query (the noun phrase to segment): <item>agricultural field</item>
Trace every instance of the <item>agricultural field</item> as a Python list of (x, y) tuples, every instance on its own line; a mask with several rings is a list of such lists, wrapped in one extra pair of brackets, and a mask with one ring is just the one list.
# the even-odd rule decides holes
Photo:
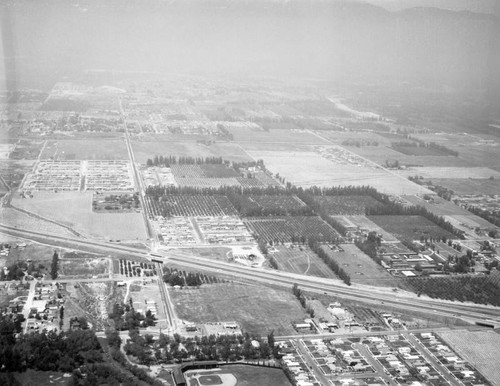
[(375, 223), (388, 232), (392, 234), (400, 240), (419, 240), (422, 236), (425, 237), (440, 238), (445, 237), (448, 239), (452, 239), (456, 237), (422, 216), (411, 216), (383, 215), (381, 216), (369, 216), (368, 218)]
[(306, 205), (299, 199), (293, 195), (240, 195), (235, 205), (242, 216), (266, 216), (271, 214), (276, 215), (285, 215), (304, 214), (304, 211), (307, 210)]
[(500, 370), (493, 359), (497, 357), (500, 344), (500, 335), (492, 331), (469, 331), (465, 330), (455, 331), (443, 331), (438, 334), (446, 343), (450, 345), (453, 350), (470, 363), (489, 381), (496, 386), (500, 386)]
[(356, 283), (376, 286), (389, 287), (397, 286), (398, 280), (392, 276), (382, 267), (375, 262), (368, 256), (353, 244), (341, 244), (339, 249), (333, 249), (326, 245), (321, 248), (350, 276), (352, 282)]
[(420, 175), (425, 179), (479, 179), (488, 179), (492, 177), (495, 179), (500, 179), (500, 172), (486, 167), (449, 167), (436, 166), (432, 167), (411, 167), (402, 170), (398, 170), (397, 173), (405, 177)]
[(317, 196), (313, 198), (318, 203), (325, 212), (332, 216), (339, 215), (364, 215), (367, 208), (371, 208), (383, 206), (383, 204), (370, 196), (358, 196), (354, 195), (350, 196)]
[(276, 261), (279, 270), (294, 273), (320, 277), (337, 279), (337, 277), (329, 267), (313, 252), (309, 248), (294, 246), (296, 247), (275, 246), (276, 251), (271, 253), (272, 258)]
[(132, 140), (132, 145), (137, 163), (146, 164), (147, 160), (153, 153), (158, 155), (167, 154), (179, 157), (184, 156), (211, 157), (218, 157), (222, 156), (229, 161), (240, 162), (246, 162), (254, 160), (237, 144), (229, 142), (219, 142), (208, 145), (191, 140), (181, 140), (170, 135), (150, 135), (139, 138), (137, 137)]
[[(39, 192), (35, 192), (34, 198), (24, 199), (16, 197), (12, 201), (12, 205), (46, 219), (53, 221), (53, 223), (47, 222), (51, 227), (57, 227), (58, 224), (68, 227), (77, 232), (97, 239), (112, 240), (146, 240), (146, 232), (142, 214), (138, 213), (96, 213), (92, 211), (92, 192), (63, 192), (59, 193)], [(63, 228), (68, 234), (68, 230)]]
[(234, 169), (223, 164), (197, 164), (193, 165), (181, 164), (173, 164), (169, 166), (175, 178), (184, 178), (188, 177), (193, 178), (235, 178), (241, 176)]
[(225, 186), (241, 186), (239, 182), (239, 178), (232, 177), (226, 178), (207, 178), (185, 177), (176, 177), (175, 180), (178, 186), (183, 187), (208, 188), (214, 188), (216, 189)]
[(381, 168), (369, 167), (361, 167), (354, 164), (339, 164), (321, 156), (318, 152), (306, 151), (269, 151), (258, 150), (248, 152), (256, 159), (263, 159), (267, 167), (294, 184), (301, 187), (320, 186), (359, 186), (368, 185), (372, 186), (382, 193), (395, 194), (423, 194), (432, 192), (425, 188)]
[(242, 144), (245, 149), (248, 141), (252, 144), (257, 144), (269, 142), (296, 144), (325, 144), (326, 141), (311, 133), (302, 131), (283, 129), (274, 129), (267, 131), (261, 129), (249, 130), (246, 128), (238, 128), (232, 127), (228, 129), (233, 136), (236, 143)]
[(126, 146), (125, 140), (121, 138), (119, 139), (90, 139), (80, 140), (76, 139), (62, 140), (52, 140), (48, 141), (41, 154), (41, 159), (46, 160), (125, 160), (129, 158), (128, 152)]
[(227, 197), (220, 195), (207, 196), (199, 195), (192, 196), (186, 195), (167, 195), (161, 197), (158, 202), (148, 196), (146, 198), (149, 216), (161, 216), (165, 217), (180, 216), (236, 216), (238, 213)]
[(292, 239), (298, 239), (302, 238), (307, 239), (311, 237), (322, 238), (330, 240), (336, 239), (339, 235), (336, 231), (320, 218), (316, 216), (290, 216), (286, 217), (262, 218), (249, 218), (245, 220), (245, 223), (254, 235), (255, 234), (257, 239), (263, 240), (269, 243), (284, 242), (292, 242)]
[(221, 322), (234, 321), (240, 325), (243, 331), (252, 334), (266, 335), (273, 330), (276, 336), (283, 335), (291, 335), (296, 334), (291, 322), (303, 320), (306, 316), (299, 302), (290, 291), (281, 291), (259, 286), (253, 286), (229, 283), (219, 284), (204, 285), (197, 289), (191, 288), (170, 291), (170, 295), (173, 301), (178, 317), (183, 320), (195, 323)]
[(390, 233), (383, 229), (372, 221), (366, 216), (362, 215), (357, 215), (355, 216), (332, 216), (335, 220), (339, 222), (343, 225), (347, 227), (354, 227), (359, 229), (362, 233), (367, 234), (372, 231), (374, 231), (378, 234), (382, 236), (383, 241), (396, 242), (399, 240)]
[(488, 178), (484, 179), (474, 178), (459, 178), (455, 179), (445, 178), (440, 179), (432, 179), (431, 181), (434, 186), (442, 186), (453, 191), (457, 195), (498, 195), (500, 191), (500, 179), (492, 179)]
[(275, 210), (282, 210), (288, 212), (299, 209), (304, 208), (305, 204), (300, 201), (296, 196), (289, 196), (285, 195), (281, 196), (273, 196), (264, 195), (260, 196), (249, 196), (250, 200), (254, 201), (257, 205), (264, 209)]
[(440, 157), (442, 156), (445, 157), (450, 155), (441, 149), (433, 147), (417, 146), (404, 146), (396, 144), (392, 144), (391, 148), (396, 151), (409, 156), (435, 156)]

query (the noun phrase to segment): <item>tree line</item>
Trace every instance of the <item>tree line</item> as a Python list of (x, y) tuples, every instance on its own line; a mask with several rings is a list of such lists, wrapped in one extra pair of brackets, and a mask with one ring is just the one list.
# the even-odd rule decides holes
[(322, 244), (316, 240), (310, 239), (308, 242), (309, 247), (341, 280), (346, 284), (350, 286), (351, 284), (351, 280), (350, 276), (335, 260), (335, 259), (328, 255), (328, 253), (324, 251)]

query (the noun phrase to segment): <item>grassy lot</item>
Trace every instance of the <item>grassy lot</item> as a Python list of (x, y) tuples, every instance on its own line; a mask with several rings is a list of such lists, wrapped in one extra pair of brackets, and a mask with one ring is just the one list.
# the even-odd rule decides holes
[(291, 292), (277, 290), (261, 287), (229, 283), (204, 285), (198, 289), (186, 289), (170, 291), (178, 317), (184, 320), (197, 323), (213, 322), (236, 321), (244, 331), (264, 335), (274, 329), (275, 335), (287, 335), (296, 333), (292, 326), (292, 322), (303, 320), (306, 316), (300, 305)]
[(66, 160), (121, 160), (128, 159), (128, 153), (124, 139), (88, 139), (84, 140), (67, 140), (49, 141), (41, 156), (42, 159)]
[(101, 277), (109, 277), (110, 269), (110, 260), (105, 258), (95, 258), (91, 259), (81, 258), (76, 259), (61, 259), (59, 262), (59, 277), (66, 278), (70, 277), (73, 278), (90, 278), (94, 276)]
[(277, 248), (279, 251), (272, 254), (277, 263), (280, 270), (295, 273), (328, 278), (337, 278), (330, 268), (314, 253), (308, 248), (301, 250), (297, 247), (292, 249), (281, 246)]
[(452, 179), (431, 179), (433, 185), (439, 185), (447, 188), (453, 191), (458, 195), (494, 195), (500, 193), (500, 179), (478, 179), (470, 178), (466, 179), (462, 178)]
[(339, 264), (350, 276), (353, 283), (381, 286), (385, 287), (387, 286), (392, 287), (397, 286), (398, 280), (389, 274), (386, 270), (376, 263), (353, 244), (342, 244), (341, 246), (344, 251), (333, 251), (327, 246), (323, 246), (323, 250)]
[(66, 192), (62, 193), (36, 192), (33, 199), (25, 199), (17, 198), (13, 200), (13, 205), (21, 208), (70, 227), (75, 230), (86, 235), (100, 239), (127, 240), (146, 240), (146, 234), (144, 224), (141, 213), (96, 213), (92, 212), (92, 192)]
[(399, 146), (395, 145), (390, 148), (396, 151), (406, 155), (413, 156), (449, 156), (446, 152), (440, 149), (431, 147), (415, 146)]
[(396, 237), (401, 240), (405, 239), (410, 240), (419, 240), (421, 236), (429, 236), (435, 238), (439, 238), (443, 237), (450, 238), (455, 238), (455, 236), (436, 225), (422, 216), (394, 216), (390, 215), (388, 216), (369, 216), (369, 219)]

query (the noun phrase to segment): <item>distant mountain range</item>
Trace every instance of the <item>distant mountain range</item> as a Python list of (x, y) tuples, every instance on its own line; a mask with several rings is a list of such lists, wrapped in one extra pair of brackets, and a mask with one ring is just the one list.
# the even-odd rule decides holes
[(363, 0), (367, 3), (373, 4), (392, 11), (398, 11), (409, 8), (418, 7), (430, 7), (454, 11), (468, 11), (480, 13), (493, 14), (500, 16), (500, 2), (497, 0)]

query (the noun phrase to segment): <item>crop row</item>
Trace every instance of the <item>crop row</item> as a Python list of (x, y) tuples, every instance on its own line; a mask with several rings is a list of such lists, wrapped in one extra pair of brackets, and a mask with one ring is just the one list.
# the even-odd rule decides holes
[(160, 197), (156, 200), (148, 196), (146, 198), (147, 205), (150, 215), (154, 217), (157, 216), (169, 217), (174, 216), (214, 216), (218, 217), (227, 216), (237, 216), (236, 210), (227, 197), (219, 195), (209, 196), (195, 195), (197, 196), (179, 195), (166, 195)]
[(304, 242), (309, 239), (319, 239), (327, 241), (334, 240), (338, 238), (337, 232), (319, 217), (315, 216), (292, 216), (288, 217), (282, 217), (270, 219), (264, 218), (259, 218), (249, 219), (245, 221), (250, 230), (256, 235), (258, 239), (269, 243), (296, 242), (300, 241)]

